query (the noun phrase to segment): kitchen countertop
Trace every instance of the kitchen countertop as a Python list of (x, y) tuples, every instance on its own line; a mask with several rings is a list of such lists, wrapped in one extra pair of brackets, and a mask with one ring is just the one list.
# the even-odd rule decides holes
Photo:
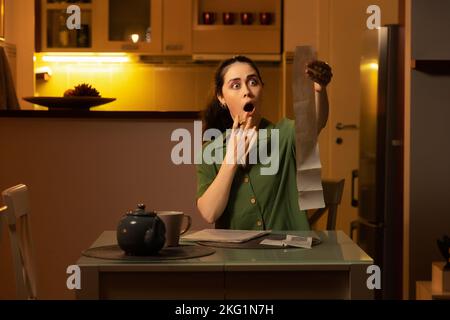
[(85, 111), (59, 110), (55, 111), (39, 110), (0, 110), (0, 117), (31, 118), (103, 118), (122, 119), (120, 118), (129, 119), (200, 119), (201, 115), (199, 111), (175, 111), (177, 112), (169, 111)]

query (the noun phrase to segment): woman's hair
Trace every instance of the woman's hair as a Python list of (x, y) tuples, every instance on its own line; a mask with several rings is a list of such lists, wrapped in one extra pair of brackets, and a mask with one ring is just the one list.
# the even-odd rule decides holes
[(205, 131), (211, 128), (219, 129), (222, 133), (233, 126), (233, 120), (228, 109), (221, 106), (221, 104), (217, 97), (218, 96), (222, 96), (222, 89), (224, 82), (224, 76), (229, 66), (237, 62), (247, 63), (253, 68), (262, 84), (263, 82), (256, 64), (249, 58), (244, 56), (235, 56), (226, 60), (222, 61), (216, 70), (214, 77), (214, 83), (211, 89), (211, 96), (206, 108), (203, 113), (204, 127), (204, 131)]

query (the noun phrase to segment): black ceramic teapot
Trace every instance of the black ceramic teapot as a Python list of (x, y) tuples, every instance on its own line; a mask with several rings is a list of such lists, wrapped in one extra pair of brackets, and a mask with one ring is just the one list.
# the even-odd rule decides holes
[(162, 220), (153, 211), (145, 212), (145, 204), (139, 204), (136, 210), (127, 212), (121, 219), (117, 228), (117, 242), (121, 249), (128, 255), (137, 255), (141, 256), (146, 255), (155, 255), (161, 250), (165, 242), (165, 226)]

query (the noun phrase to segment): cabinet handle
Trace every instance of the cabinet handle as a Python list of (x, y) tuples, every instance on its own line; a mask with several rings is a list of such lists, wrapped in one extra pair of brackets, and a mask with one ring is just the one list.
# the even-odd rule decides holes
[(136, 44), (123, 44), (121, 47), (121, 49), (127, 51), (134, 50), (138, 50), (139, 48), (140, 47)]
[(165, 46), (165, 50), (172, 51), (178, 51), (183, 50), (183, 45), (181, 44), (169, 44)]

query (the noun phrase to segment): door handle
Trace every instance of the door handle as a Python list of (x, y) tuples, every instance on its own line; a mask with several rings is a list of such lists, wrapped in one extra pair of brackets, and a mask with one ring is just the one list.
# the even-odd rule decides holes
[(348, 125), (339, 122), (339, 123), (336, 124), (336, 129), (339, 130), (357, 130), (358, 128), (359, 127), (355, 124), (346, 124)]
[(183, 45), (181, 44), (167, 44), (165, 47), (166, 50), (169, 51), (178, 51), (183, 50)]
[(374, 228), (383, 228), (385, 224), (381, 223), (373, 224), (374, 223), (369, 223), (365, 221), (357, 220), (355, 220), (350, 223), (350, 238), (353, 240), (359, 240), (354, 238), (354, 231), (358, 229), (361, 225), (366, 226), (368, 226)]

